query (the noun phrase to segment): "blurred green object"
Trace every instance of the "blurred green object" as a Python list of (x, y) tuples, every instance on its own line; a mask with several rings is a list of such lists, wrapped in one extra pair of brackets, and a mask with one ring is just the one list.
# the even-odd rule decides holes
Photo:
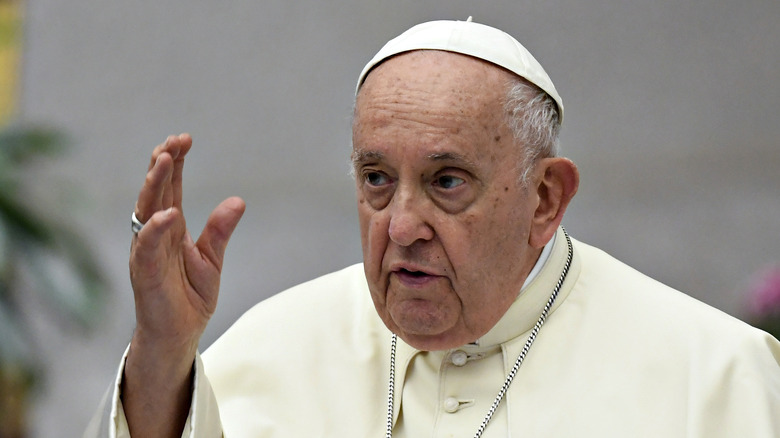
[(24, 318), (23, 305), (29, 299), (23, 299), (22, 294), (36, 293), (36, 302), (43, 302), (63, 328), (88, 330), (98, 322), (102, 302), (108, 288), (100, 267), (84, 239), (61, 218), (54, 217), (51, 213), (55, 207), (61, 213), (64, 205), (48, 206), (48, 211), (34, 208), (36, 201), (29, 190), (31, 165), (39, 161), (55, 157), (68, 149), (65, 137), (59, 130), (38, 126), (10, 125), (0, 131), (0, 438), (21, 437), (26, 436), (24, 420), (28, 395), (35, 382), (40, 381), (44, 374), (43, 366), (37, 353), (30, 322)]

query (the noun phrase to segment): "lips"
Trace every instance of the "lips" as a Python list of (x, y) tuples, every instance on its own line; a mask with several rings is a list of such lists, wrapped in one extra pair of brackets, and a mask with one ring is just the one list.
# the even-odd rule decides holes
[(418, 266), (407, 264), (400, 264), (392, 267), (390, 275), (398, 280), (402, 285), (409, 287), (420, 287), (428, 284), (441, 278), (441, 276), (430, 270)]
[(418, 277), (429, 275), (431, 275), (421, 271), (411, 271), (404, 269), (399, 270), (398, 272), (405, 275), (409, 275), (417, 277)]

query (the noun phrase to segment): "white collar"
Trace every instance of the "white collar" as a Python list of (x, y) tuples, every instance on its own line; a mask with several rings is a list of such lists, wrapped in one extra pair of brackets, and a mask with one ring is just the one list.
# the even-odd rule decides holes
[(532, 269), (526, 278), (521, 288), (521, 293), (532, 282), (541, 271), (548, 259), (552, 251), (557, 235), (557, 233), (555, 233), (548, 243), (544, 247), (537, 261)]

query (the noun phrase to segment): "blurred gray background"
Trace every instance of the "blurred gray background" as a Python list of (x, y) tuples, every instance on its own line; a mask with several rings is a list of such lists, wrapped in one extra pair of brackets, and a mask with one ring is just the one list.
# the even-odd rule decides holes
[(185, 212), (196, 235), (210, 210), (225, 197), (238, 194), (247, 201), (248, 209), (228, 249), (219, 308), (202, 341), (205, 348), (251, 305), (294, 284), (361, 260), (351, 179), (348, 175), (351, 105), (357, 73), (384, 42), (414, 24), (433, 19), (473, 19), (503, 29), (518, 38), (545, 67), (565, 101), (564, 153), (580, 165), (582, 187), (563, 223), (575, 237), (602, 248), (649, 275), (738, 317), (743, 316), (746, 285), (751, 274), (780, 259), (780, 147), (780, 64), (780, 3), (776, 0), (731, 0), (625, 1), (611, 0), (485, 1), (445, 0), (423, 1), (201, 0), (109, 2), (97, 0), (31, 0), (27, 1), (21, 111), (25, 119), (50, 122), (68, 130), (77, 145), (69, 156), (39, 170), (41, 198), (61, 196), (61, 181), (87, 188), (86, 196), (73, 199), (79, 210), (65, 219), (80, 223), (110, 276), (113, 289), (100, 330), (86, 338), (64, 332), (32, 303), (30, 309), (48, 365), (49, 380), (37, 396), (32, 428), (34, 437), (79, 436), (109, 382), (134, 327), (134, 309), (128, 277), (129, 217), (153, 147), (171, 133), (190, 132), (196, 140), (185, 171)]

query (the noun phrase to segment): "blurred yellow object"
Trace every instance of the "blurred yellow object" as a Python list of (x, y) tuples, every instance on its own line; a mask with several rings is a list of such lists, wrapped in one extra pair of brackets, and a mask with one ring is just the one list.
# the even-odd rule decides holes
[(22, 36), (22, 2), (18, 0), (0, 0), (0, 125), (4, 125), (14, 114), (18, 93), (18, 83)]

